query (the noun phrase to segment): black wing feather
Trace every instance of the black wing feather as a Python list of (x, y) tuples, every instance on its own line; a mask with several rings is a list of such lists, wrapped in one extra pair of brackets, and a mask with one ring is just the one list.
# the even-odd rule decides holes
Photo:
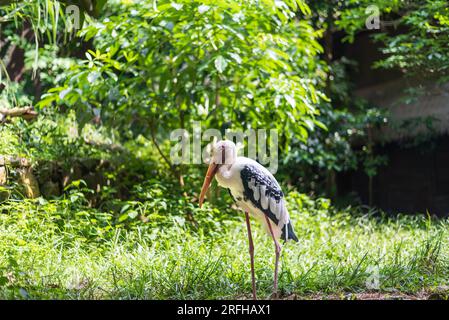
[[(277, 225), (279, 224), (279, 220), (275, 213), (270, 210), (270, 205), (265, 209), (263, 208), (261, 203), (262, 195), (259, 196), (259, 201), (255, 199), (254, 191), (251, 188), (250, 183), (252, 182), (256, 187), (265, 186), (265, 197), (273, 199), (278, 203), (283, 199), (284, 195), (277, 181), (265, 174), (256, 167), (251, 165), (245, 165), (240, 174), (242, 179), (244, 190), (244, 198), (250, 200), (253, 205), (260, 210), (272, 221)], [(298, 241), (291, 224), (290, 221), (283, 226), (281, 239), (291, 239)]]

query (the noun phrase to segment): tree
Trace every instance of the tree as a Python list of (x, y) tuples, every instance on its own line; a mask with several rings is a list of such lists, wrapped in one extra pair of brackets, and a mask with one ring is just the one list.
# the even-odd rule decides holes
[[(443, 81), (447, 80), (449, 65), (449, 49), (447, 45), (449, 38), (449, 11), (447, 1), (441, 0), (432, 1), (422, 0), (395, 1), (379, 0), (374, 4), (378, 10), (381, 29), (372, 36), (383, 45), (382, 51), (387, 57), (378, 62), (375, 67), (396, 68), (400, 70), (407, 76), (413, 76), (419, 74), (420, 77), (431, 78), (439, 78)], [(347, 40), (352, 41), (356, 33), (366, 29), (366, 20), (368, 16), (366, 9), (373, 5), (372, 1), (364, 0), (352, 0), (347, 3), (347, 8), (341, 12), (341, 16), (336, 26), (347, 33)], [(390, 33), (388, 29), (403, 30), (394, 34)]]
[(158, 143), (158, 138), (167, 141), (169, 131), (178, 128), (189, 128), (194, 120), (201, 121), (205, 127), (260, 128), (276, 128), (288, 142), (294, 136), (305, 139), (308, 131), (321, 124), (316, 121), (318, 101), (325, 96), (316, 88), (322, 76), (322, 65), (318, 56), (322, 49), (317, 40), (320, 34), (313, 29), (307, 17), (311, 11), (302, 1), (222, 1), (176, 1), (144, 1), (134, 4), (124, 4), (108, 7), (113, 13), (100, 22), (91, 24), (79, 33), (86, 39), (94, 39), (95, 50), (87, 51), (85, 61), (73, 69), (64, 86), (52, 90), (40, 103), (41, 108), (52, 104), (67, 105), (76, 109), (81, 122), (98, 115), (104, 124), (120, 127), (124, 133), (131, 131), (133, 135), (144, 134), (153, 141), (170, 168), (176, 170)]
[[(21, 1), (9, 1), (1, 0), (0, 5), (0, 56), (0, 96), (6, 96), (16, 105), (30, 104), (29, 94), (34, 94), (36, 100), (40, 99), (41, 92), (46, 89), (45, 85), (49, 82), (47, 78), (52, 78), (49, 68), (45, 70), (46, 66), (57, 66), (65, 63), (62, 57), (56, 57), (59, 47), (68, 47), (68, 39), (75, 30), (74, 23), (82, 24), (86, 14), (97, 15), (106, 1), (102, 0), (62, 1), (51, 0), (47, 1), (40, 0), (36, 1), (27, 0)], [(0, 100), (0, 108), (6, 108), (10, 103)], [(45, 69), (42, 79), (40, 75), (40, 69)], [(77, 7), (69, 8), (73, 5)]]

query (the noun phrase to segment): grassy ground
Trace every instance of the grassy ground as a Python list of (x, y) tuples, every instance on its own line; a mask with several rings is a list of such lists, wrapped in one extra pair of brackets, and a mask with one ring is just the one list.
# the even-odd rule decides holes
[[(110, 213), (84, 207), (82, 195), (73, 192), (70, 197), (51, 201), (38, 200), (10, 201), (0, 205), (0, 298), (67, 299), (198, 299), (249, 298), (251, 289), (246, 231), (242, 213), (231, 210), (224, 213), (207, 205), (205, 210), (195, 211), (198, 228), (185, 220), (185, 212), (162, 213), (168, 204), (151, 205), (142, 202), (124, 219)], [(342, 299), (431, 297), (435, 296), (445, 298), (449, 291), (449, 224), (445, 221), (416, 217), (376, 218), (372, 216), (362, 216), (353, 209), (337, 212), (324, 199), (314, 202), (292, 191), (288, 197), (290, 210), (300, 242), (285, 245), (281, 261), (280, 288), (283, 298), (333, 298)], [(254, 225), (257, 287), (261, 298), (268, 297), (271, 291), (274, 259), (274, 249), (271, 241), (258, 226)], [(183, 203), (186, 210), (195, 204)]]

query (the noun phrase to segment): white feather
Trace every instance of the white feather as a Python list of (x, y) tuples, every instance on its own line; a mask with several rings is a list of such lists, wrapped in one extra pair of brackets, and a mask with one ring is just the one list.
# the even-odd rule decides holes
[[(244, 192), (244, 188), (240, 173), (243, 168), (247, 165), (255, 167), (264, 174), (276, 181), (270, 172), (264, 167), (254, 160), (244, 157), (236, 157), (235, 161), (230, 165), (225, 164), (221, 166), (216, 175), (216, 179), (219, 185), (225, 188), (229, 188), (235, 200), (236, 199), (242, 199), (236, 201), (237, 206), (241, 209), (248, 212), (263, 224), (267, 232), (270, 232), (266, 221), (265, 214), (259, 209), (252, 204), (250, 200), (244, 201), (243, 196)], [(278, 202), (274, 199), (269, 197), (265, 197), (266, 186), (255, 187), (255, 181), (251, 181), (253, 194), (256, 201), (261, 201), (262, 208), (266, 209), (269, 207), (279, 221), (277, 225), (272, 222), (271, 225), (275, 236), (278, 240), (282, 233), (282, 229), (289, 220), (289, 216), (283, 198)]]

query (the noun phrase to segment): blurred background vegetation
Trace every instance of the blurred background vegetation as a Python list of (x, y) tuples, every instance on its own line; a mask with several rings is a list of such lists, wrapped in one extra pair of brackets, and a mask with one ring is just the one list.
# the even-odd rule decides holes
[[(292, 211), (304, 215), (301, 221), (317, 228), (327, 220), (330, 233), (342, 231), (339, 241), (355, 240), (360, 233), (364, 241), (386, 234), (386, 247), (394, 251), (394, 220), (362, 220), (361, 215), (383, 214), (371, 208), (375, 203), (375, 176), (390, 163), (382, 137), (383, 129), (413, 131), (421, 125), (428, 130), (401, 143), (404, 147), (428, 146), (435, 139), (431, 116), (395, 123), (390, 116), (390, 111), (357, 92), (368, 73), (379, 83), (386, 77), (405, 79), (407, 85), (403, 98), (412, 104), (426, 90), (415, 79), (443, 85), (447, 82), (449, 62), (449, 11), (446, 1), (327, 0), (317, 1), (200, 1), (92, 0), (82, 1), (0, 1), (0, 176), (1, 248), (10, 248), (7, 255), (0, 258), (0, 287), (4, 297), (57, 296), (67, 279), (61, 275), (54, 291), (33, 285), (45, 271), (25, 277), (19, 272), (32, 264), (32, 257), (19, 250), (21, 246), (41, 255), (52, 241), (63, 250), (80, 245), (86, 254), (102, 255), (121, 239), (125, 246), (146, 243), (145, 250), (170, 250), (169, 239), (181, 244), (180, 233), (215, 239), (222, 229), (231, 237), (239, 218), (230, 207), (230, 199), (217, 188), (210, 196), (213, 204), (199, 211), (197, 198), (204, 167), (192, 165), (174, 165), (170, 159), (170, 131), (181, 127), (191, 132), (194, 121), (201, 121), (202, 128), (235, 129), (277, 129), (280, 136), (280, 167), (277, 176), (291, 197)], [(426, 219), (399, 217), (397, 221), (407, 230), (431, 230), (431, 236), (419, 231), (420, 248), (406, 241), (407, 253), (399, 263), (390, 251), (379, 264), (391, 273), (391, 286), (402, 288), (401, 276), (393, 277), (408, 265), (417, 277), (427, 269), (427, 277), (408, 284), (407, 291), (416, 292), (423, 286), (434, 285), (447, 275), (441, 271), (448, 259), (439, 261), (442, 235), (448, 233), (446, 224), (426, 225)], [(285, 280), (284, 293), (309, 292), (326, 288), (360, 288), (368, 262), (357, 246), (354, 260), (333, 270), (325, 268), (340, 252), (325, 252), (329, 261), (308, 262), (284, 274), (284, 279), (313, 276), (306, 285)], [(159, 293), (138, 291), (131, 297), (213, 297), (238, 295), (249, 285), (246, 280), (236, 287), (212, 294), (213, 285), (196, 292), (196, 279), (185, 288), (164, 287)], [(360, 175), (366, 197), (346, 189), (340, 180), (355, 172)], [(379, 29), (367, 30), (368, 7), (374, 4), (379, 12)], [(365, 222), (367, 229), (347, 231), (346, 219), (351, 215)], [(81, 277), (78, 284), (86, 297), (100, 296)], [(205, 269), (219, 273), (211, 263), (231, 263), (227, 257), (203, 264)], [(117, 283), (108, 297), (125, 296)], [(364, 41), (371, 43), (369, 55), (360, 53)], [(183, 270), (177, 270), (170, 281), (182, 281)], [(80, 13), (79, 22), (74, 17), (71, 5), (76, 5)], [(42, 239), (31, 231), (34, 227), (46, 234)], [(414, 231), (404, 231), (406, 239), (413, 239)], [(312, 248), (323, 244), (311, 236)], [(163, 257), (156, 269), (170, 262)], [(324, 198), (329, 198), (337, 207), (330, 206)], [(346, 238), (342, 230), (354, 233)], [(337, 272), (344, 274), (340, 284)], [(193, 247), (199, 244), (189, 238)]]

